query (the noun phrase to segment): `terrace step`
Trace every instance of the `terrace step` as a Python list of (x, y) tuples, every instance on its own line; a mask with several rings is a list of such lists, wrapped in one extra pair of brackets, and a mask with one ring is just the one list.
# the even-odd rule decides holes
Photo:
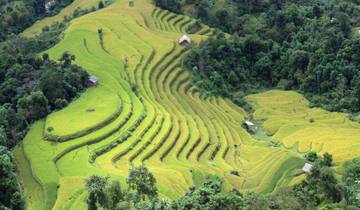
[(140, 148), (142, 143), (145, 141), (146, 135), (150, 135), (151, 130), (155, 125), (157, 122), (155, 121), (160, 119), (156, 117), (155, 109), (154, 111), (153, 107), (148, 105), (146, 101), (144, 102), (145, 107), (147, 107), (148, 113), (147, 117), (142, 123), (137, 130), (133, 133), (131, 137), (132, 141), (129, 140), (129, 142), (124, 144), (119, 145), (118, 148), (114, 148), (113, 154), (110, 154), (111, 163), (116, 166), (116, 162), (120, 160), (121, 159), (126, 159), (125, 155), (126, 156), (130, 154), (130, 152), (136, 150)]
[(167, 113), (167, 117), (165, 114), (164, 124), (158, 134), (154, 139), (152, 145), (153, 143), (153, 147), (151, 150), (149, 147), (145, 149), (150, 149), (150, 151), (145, 154), (141, 159), (142, 162), (147, 160), (159, 150), (168, 138), (170, 134), (173, 129), (172, 117), (168, 114)]
[(140, 148), (133, 153), (129, 158), (130, 163), (131, 162), (135, 160), (152, 142), (158, 133), (159, 133), (162, 126), (164, 122), (164, 118), (162, 116), (157, 119), (160, 119), (156, 121), (155, 126), (152, 127), (146, 135), (145, 137), (144, 135), (144, 140), (145, 138), (149, 139), (146, 141), (142, 141), (143, 143), (143, 144), (138, 146), (138, 147), (140, 146)]

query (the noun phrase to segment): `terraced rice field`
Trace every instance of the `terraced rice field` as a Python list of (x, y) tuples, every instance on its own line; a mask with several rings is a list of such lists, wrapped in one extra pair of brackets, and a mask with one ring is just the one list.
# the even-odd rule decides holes
[(360, 135), (360, 124), (355, 122), (350, 121), (345, 113), (328, 112), (319, 108), (309, 108), (309, 102), (301, 95), (295, 92), (289, 91), (274, 91), (276, 90), (263, 93), (247, 96), (247, 100), (254, 105), (255, 109), (254, 118), (258, 121), (262, 121), (264, 128), (268, 135), (272, 135), (272, 140), (281, 142), (286, 148), (294, 150), (300, 153), (305, 153), (310, 151), (314, 151), (320, 153), (328, 152), (332, 154), (336, 163), (340, 164), (355, 157), (358, 157), (360, 153), (360, 145), (359, 141)]
[(58, 14), (54, 16), (37, 21), (34, 25), (25, 30), (22, 34), (26, 36), (33, 36), (41, 32), (42, 30), (45, 26), (49, 26), (56, 22), (62, 22), (65, 17), (69, 17), (73, 14), (75, 10), (79, 8), (84, 9), (89, 9), (93, 7), (97, 7), (99, 1), (97, 0), (74, 0), (69, 6), (64, 9)]
[[(272, 147), (269, 143), (254, 140), (241, 126), (246, 116), (244, 111), (226, 99), (215, 97), (204, 99), (192, 84), (189, 73), (181, 69), (181, 62), (188, 49), (177, 44), (178, 40), (194, 20), (184, 16), (178, 16), (167, 11), (156, 9), (148, 0), (137, 0), (134, 7), (129, 7), (128, 1), (118, 0), (106, 8), (73, 20), (68, 28), (62, 41), (47, 52), (53, 60), (59, 58), (64, 51), (69, 51), (76, 56), (76, 63), (87, 69), (91, 75), (96, 75), (100, 80), (98, 86), (89, 90), (79, 99), (63, 110), (52, 114), (46, 119), (34, 123), (22, 144), (15, 152), (20, 172), (23, 178), (29, 209), (86, 209), (83, 180), (92, 174), (105, 175), (124, 181), (131, 164), (137, 165), (144, 163), (154, 174), (157, 180), (160, 195), (169, 198), (176, 198), (185, 193), (190, 186), (197, 185), (208, 175), (213, 174), (224, 178), (225, 190), (236, 189), (269, 192), (282, 185), (287, 185), (292, 179), (292, 171), (301, 167), (304, 162), (296, 152)], [(212, 30), (204, 26), (195, 33), (190, 35), (193, 41), (197, 42), (208, 37)], [(101, 27), (103, 34), (103, 45), (101, 45), (98, 32)], [(239, 176), (231, 175), (230, 170), (238, 170)], [(36, 24), (27, 31), (36, 31)], [(48, 127), (54, 127), (50, 133)], [(45, 18), (44, 23), (50, 21)]]
[[(45, 135), (51, 140), (60, 140), (64, 141), (69, 139), (73, 139), (82, 135), (84, 135), (96, 129), (106, 125), (121, 114), (123, 105), (119, 97), (106, 90), (101, 91), (95, 88), (90, 88), (78, 99), (72, 103), (72, 105), (65, 109), (53, 113), (47, 117), (46, 124)], [(102, 103), (97, 103), (100, 99)]]

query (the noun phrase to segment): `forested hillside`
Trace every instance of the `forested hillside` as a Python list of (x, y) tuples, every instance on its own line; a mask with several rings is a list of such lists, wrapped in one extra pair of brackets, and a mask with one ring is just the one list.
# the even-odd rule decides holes
[(57, 13), (64, 7), (73, 2), (73, 0), (11, 0), (0, 0), (0, 42), (4, 41), (9, 35), (13, 34), (17, 34), (21, 32), (26, 28), (33, 24), (37, 20), (47, 16), (51, 16)]
[[(243, 0), (235, 1), (197, 1), (171, 2), (158, 0), (157, 5), (179, 12), (183, 12), (197, 18), (206, 23), (223, 31), (232, 34), (230, 38), (220, 35), (201, 44), (199, 48), (190, 53), (186, 68), (193, 71), (196, 76), (197, 85), (209, 93), (218, 94), (231, 97), (236, 101), (240, 101), (244, 94), (275, 87), (287, 90), (294, 89), (303, 92), (310, 100), (314, 106), (321, 106), (329, 110), (338, 111), (356, 112), (360, 111), (360, 98), (359, 51), (360, 36), (359, 31), (360, 7), (358, 1), (329, 1), (325, 0), (305, 1), (260, 0), (252, 1)], [(174, 9), (172, 5), (179, 5)]]

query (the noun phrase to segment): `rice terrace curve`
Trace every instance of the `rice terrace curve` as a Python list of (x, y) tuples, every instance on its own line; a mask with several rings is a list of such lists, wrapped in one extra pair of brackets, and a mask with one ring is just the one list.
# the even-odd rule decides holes
[[(264, 122), (263, 129), (272, 141), (258, 140), (247, 132), (242, 125), (247, 116), (246, 112), (226, 98), (216, 97), (203, 98), (191, 81), (190, 74), (182, 68), (182, 60), (189, 48), (178, 43), (179, 38), (185, 34), (187, 28), (196, 20), (156, 8), (149, 0), (136, 0), (131, 7), (128, 0), (113, 0), (112, 4), (105, 8), (72, 20), (70, 25), (66, 30), (62, 41), (46, 52), (54, 59), (58, 59), (64, 51), (69, 51), (76, 56), (76, 63), (98, 78), (98, 86), (90, 88), (78, 99), (63, 110), (53, 113), (46, 118), (33, 124), (22, 144), (15, 149), (15, 155), (24, 185), (28, 209), (86, 209), (84, 181), (86, 177), (94, 174), (112, 177), (124, 181), (130, 166), (144, 163), (156, 177), (160, 196), (170, 198), (177, 198), (185, 193), (189, 187), (198, 185), (206, 176), (216, 175), (224, 179), (225, 190), (238, 189), (242, 191), (251, 190), (259, 192), (271, 192), (279, 187), (294, 183), (303, 178), (292, 175), (304, 165), (303, 154), (312, 150), (321, 153), (328, 151), (333, 153), (336, 165), (360, 155), (360, 145), (354, 141), (360, 136), (360, 125), (347, 119), (345, 114), (328, 112), (318, 108), (310, 108), (306, 99), (299, 94), (291, 91), (273, 91), (247, 96), (246, 100), (255, 108), (254, 119), (259, 122)], [(24, 35), (31, 36), (39, 32), (42, 26), (50, 24), (57, 19), (61, 20), (64, 14), (71, 13), (77, 6), (90, 7), (98, 1), (76, 0), (56, 16), (42, 20), (25, 31)], [(192, 42), (198, 43), (211, 35), (214, 30), (203, 24), (200, 29), (189, 35)], [(282, 146), (274, 146), (273, 142), (280, 142)], [(234, 175), (230, 171), (237, 171), (239, 175)]]

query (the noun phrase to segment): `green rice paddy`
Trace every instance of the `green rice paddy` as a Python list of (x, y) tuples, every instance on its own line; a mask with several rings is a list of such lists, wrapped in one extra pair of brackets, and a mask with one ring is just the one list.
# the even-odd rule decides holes
[(92, 128), (97, 128), (105, 125), (116, 118), (122, 112), (122, 106), (120, 98), (113, 93), (100, 88), (90, 88), (84, 93), (67, 108), (53, 113), (46, 118), (45, 134), (56, 141), (56, 138), (67, 140), (67, 139), (77, 137), (76, 133), (82, 135), (90, 133)]
[[(242, 191), (251, 190), (262, 192), (271, 192), (278, 187), (296, 182), (300, 178), (293, 177), (292, 172), (302, 167), (304, 161), (301, 157), (301, 152), (311, 150), (332, 152), (337, 161), (345, 160), (344, 155), (360, 155), (360, 150), (349, 151), (339, 135), (331, 141), (335, 146), (327, 143), (322, 135), (329, 136), (327, 126), (332, 125), (350, 139), (360, 126), (346, 120), (343, 114), (326, 112), (320, 109), (310, 109), (307, 102), (301, 95), (291, 92), (282, 92), (274, 91), (247, 97), (256, 107), (255, 120), (264, 121), (264, 131), (283, 143), (284, 147), (272, 147), (269, 141), (257, 141), (242, 128), (242, 123), (247, 116), (244, 110), (226, 99), (218, 97), (202, 98), (198, 90), (192, 85), (189, 73), (181, 68), (181, 62), (188, 49), (177, 44), (178, 40), (194, 20), (156, 8), (148, 0), (136, 0), (134, 7), (129, 7), (128, 1), (118, 0), (106, 8), (73, 20), (65, 32), (65, 36), (61, 42), (47, 51), (52, 59), (58, 59), (64, 51), (68, 51), (76, 56), (76, 63), (87, 69), (90, 75), (99, 77), (99, 85), (89, 90), (63, 110), (50, 114), (47, 119), (34, 123), (21, 145), (14, 151), (23, 180), (29, 209), (86, 209), (86, 193), (83, 186), (84, 179), (92, 174), (106, 175), (124, 182), (131, 164), (137, 165), (144, 163), (155, 175), (161, 197), (176, 198), (184, 194), (190, 186), (197, 185), (207, 176), (214, 175), (221, 177), (224, 181), (224, 190), (235, 188)], [(75, 5), (70, 5), (56, 17), (44, 19), (25, 31), (24, 35), (31, 35), (63, 14), (70, 14)], [(206, 26), (202, 26), (196, 33), (189, 35), (195, 43), (207, 38), (213, 31)], [(93, 1), (85, 0), (75, 0), (73, 4), (90, 6)], [(103, 44), (101, 46), (98, 31), (101, 27), (103, 34)], [(238, 170), (239, 176), (231, 175), (231, 170)], [(316, 121), (311, 125), (307, 122), (312, 116)], [(293, 149), (294, 145), (299, 145), (297, 150)]]

